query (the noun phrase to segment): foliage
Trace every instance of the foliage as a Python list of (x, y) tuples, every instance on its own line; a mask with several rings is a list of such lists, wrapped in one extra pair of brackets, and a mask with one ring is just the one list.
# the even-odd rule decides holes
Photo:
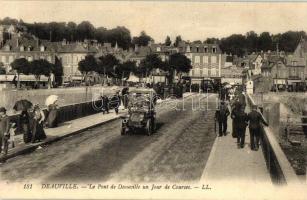
[(125, 78), (125, 79), (129, 78), (130, 73), (135, 71), (136, 69), (136, 62), (134, 61), (127, 61), (121, 64), (116, 68), (116, 72), (115, 72), (117, 76), (117, 77), (121, 78)]
[(157, 69), (158, 68), (160, 69), (164, 67), (164, 64), (161, 59), (157, 54), (149, 54), (141, 61), (140, 65), (137, 69), (135, 74), (140, 77), (143, 77), (150, 74), (151, 73), (153, 69)]
[(98, 66), (96, 72), (100, 74), (105, 74), (112, 77), (117, 77), (116, 73), (115, 72), (116, 66), (120, 65), (119, 64), (119, 61), (115, 56), (111, 54), (107, 54), (107, 55), (99, 57), (99, 61)]
[(87, 55), (84, 60), (79, 61), (78, 65), (78, 69), (82, 74), (87, 75), (88, 73), (96, 70), (98, 65), (96, 60), (94, 56), (92, 55)]
[(183, 41), (182, 40), (181, 36), (179, 35), (177, 36), (176, 36), (174, 44), (175, 47), (178, 47), (179, 42)]
[(191, 62), (191, 60), (184, 55), (179, 53), (174, 53), (176, 54), (172, 54), (169, 59), (169, 66), (173, 69), (174, 69), (178, 72), (189, 72), (192, 67)]
[(28, 60), (27, 60), (24, 58), (18, 58), (20, 59), (15, 59), (11, 64), (12, 69), (13, 69), (14, 71), (15, 69), (18, 74), (22, 73), (25, 74), (29, 74), (29, 69), (30, 71), (29, 64)]
[(166, 46), (170, 46), (172, 42), (169, 36), (167, 36), (165, 40), (165, 44)]
[(153, 39), (143, 31), (139, 34), (141, 35), (137, 37), (133, 37), (132, 42), (132, 44), (140, 46), (147, 46), (151, 40), (152, 42), (153, 40)]
[(33, 74), (36, 78), (38, 80), (39, 80), (41, 75), (43, 75), (49, 77), (52, 71), (53, 71), (54, 65), (48, 62), (48, 61), (44, 59), (40, 59), (38, 60), (34, 60), (29, 63), (29, 69), (27, 73), (29, 74)]
[(56, 85), (60, 85), (62, 83), (63, 69), (62, 62), (57, 58), (59, 57), (55, 57), (55, 64), (53, 65), (52, 72), (53, 73), (55, 77), (55, 82), (58, 84)]
[(108, 29), (101, 27), (95, 28), (90, 22), (86, 21), (81, 22), (79, 25), (74, 22), (61, 22), (39, 23), (26, 23), (21, 20), (19, 21), (15, 19), (7, 18), (2, 19), (4, 20), (0, 20), (0, 24), (4, 24), (8, 25), (12, 24), (17, 25), (21, 25), (25, 26), (28, 30), (28, 32), (32, 34), (41, 39), (49, 40), (53, 42), (60, 41), (64, 39), (74, 42), (77, 41), (82, 41), (85, 39), (96, 39), (97, 41), (102, 43), (109, 42), (114, 46), (116, 41), (121, 48), (128, 49), (131, 45), (131, 37), (130, 32), (127, 28), (120, 26), (112, 29)]

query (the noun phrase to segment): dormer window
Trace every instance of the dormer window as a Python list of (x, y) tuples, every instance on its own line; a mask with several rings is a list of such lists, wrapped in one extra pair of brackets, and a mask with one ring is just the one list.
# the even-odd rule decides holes
[(161, 47), (157, 47), (157, 52), (160, 52), (161, 51)]
[(204, 48), (204, 52), (207, 53), (208, 53), (208, 47), (206, 45)]
[(191, 47), (189, 46), (187, 46), (187, 52), (191, 52)]
[(42, 45), (40, 48), (40, 51), (43, 52), (45, 51), (45, 46)]
[(27, 48), (27, 51), (31, 51), (32, 49), (31, 45), (30, 47), (29, 45)]
[(196, 52), (199, 52), (199, 47), (196, 47)]
[(24, 46), (22, 44), (20, 47), (20, 51), (24, 51)]
[(216, 53), (216, 47), (213, 47), (212, 50), (213, 53)]

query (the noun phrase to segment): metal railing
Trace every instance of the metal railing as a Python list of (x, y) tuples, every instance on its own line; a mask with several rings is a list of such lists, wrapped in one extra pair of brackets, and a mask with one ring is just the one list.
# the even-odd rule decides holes
[[(262, 134), (261, 135), (262, 148), (264, 157), (266, 161), (267, 168), (270, 174), (272, 180), (274, 184), (284, 185), (285, 184), (289, 185), (290, 184), (299, 184), (299, 181), (297, 176), (289, 161), (288, 161), (286, 156), (282, 150), (277, 139), (274, 135), (270, 127), (262, 127), (261, 130)], [(247, 94), (247, 100), (250, 106), (255, 105), (257, 105), (251, 96)]]

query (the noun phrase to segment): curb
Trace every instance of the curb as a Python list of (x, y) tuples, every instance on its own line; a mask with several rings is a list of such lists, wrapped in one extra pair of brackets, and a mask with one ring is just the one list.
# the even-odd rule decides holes
[(75, 131), (70, 132), (66, 134), (60, 136), (56, 136), (49, 138), (48, 138), (44, 141), (40, 143), (38, 143), (31, 145), (23, 147), (19, 150), (17, 150), (17, 151), (7, 155), (3, 158), (0, 158), (0, 162), (3, 162), (11, 158), (21, 155), (33, 152), (37, 148), (42, 145), (46, 145), (51, 144), (67, 137), (71, 136), (76, 135), (89, 129), (94, 128), (107, 123), (120, 119), (123, 114), (120, 114), (114, 118), (98, 123)]

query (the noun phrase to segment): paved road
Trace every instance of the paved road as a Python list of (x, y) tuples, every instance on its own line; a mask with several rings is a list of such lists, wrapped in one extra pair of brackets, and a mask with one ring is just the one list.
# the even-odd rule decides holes
[(17, 157), (9, 160), (0, 167), (1, 179), (11, 181), (27, 181), (34, 180), (44, 182), (63, 182), (128, 181), (161, 182), (169, 181), (173, 182), (182, 181), (197, 181), (200, 179), (215, 138), (213, 118), (214, 114), (216, 95), (209, 95), (209, 104), (206, 103), (205, 98), (201, 103), (202, 107), (212, 109), (208, 111), (196, 109), (198, 102), (196, 97), (193, 97), (193, 107), (191, 98), (184, 100), (184, 111), (182, 102), (178, 103), (176, 111), (174, 102), (167, 105), (164, 104), (157, 109), (157, 130), (155, 134), (151, 136), (147, 136), (141, 133), (124, 136), (120, 136), (120, 119), (101, 126), (67, 138), (37, 150), (33, 153)]

